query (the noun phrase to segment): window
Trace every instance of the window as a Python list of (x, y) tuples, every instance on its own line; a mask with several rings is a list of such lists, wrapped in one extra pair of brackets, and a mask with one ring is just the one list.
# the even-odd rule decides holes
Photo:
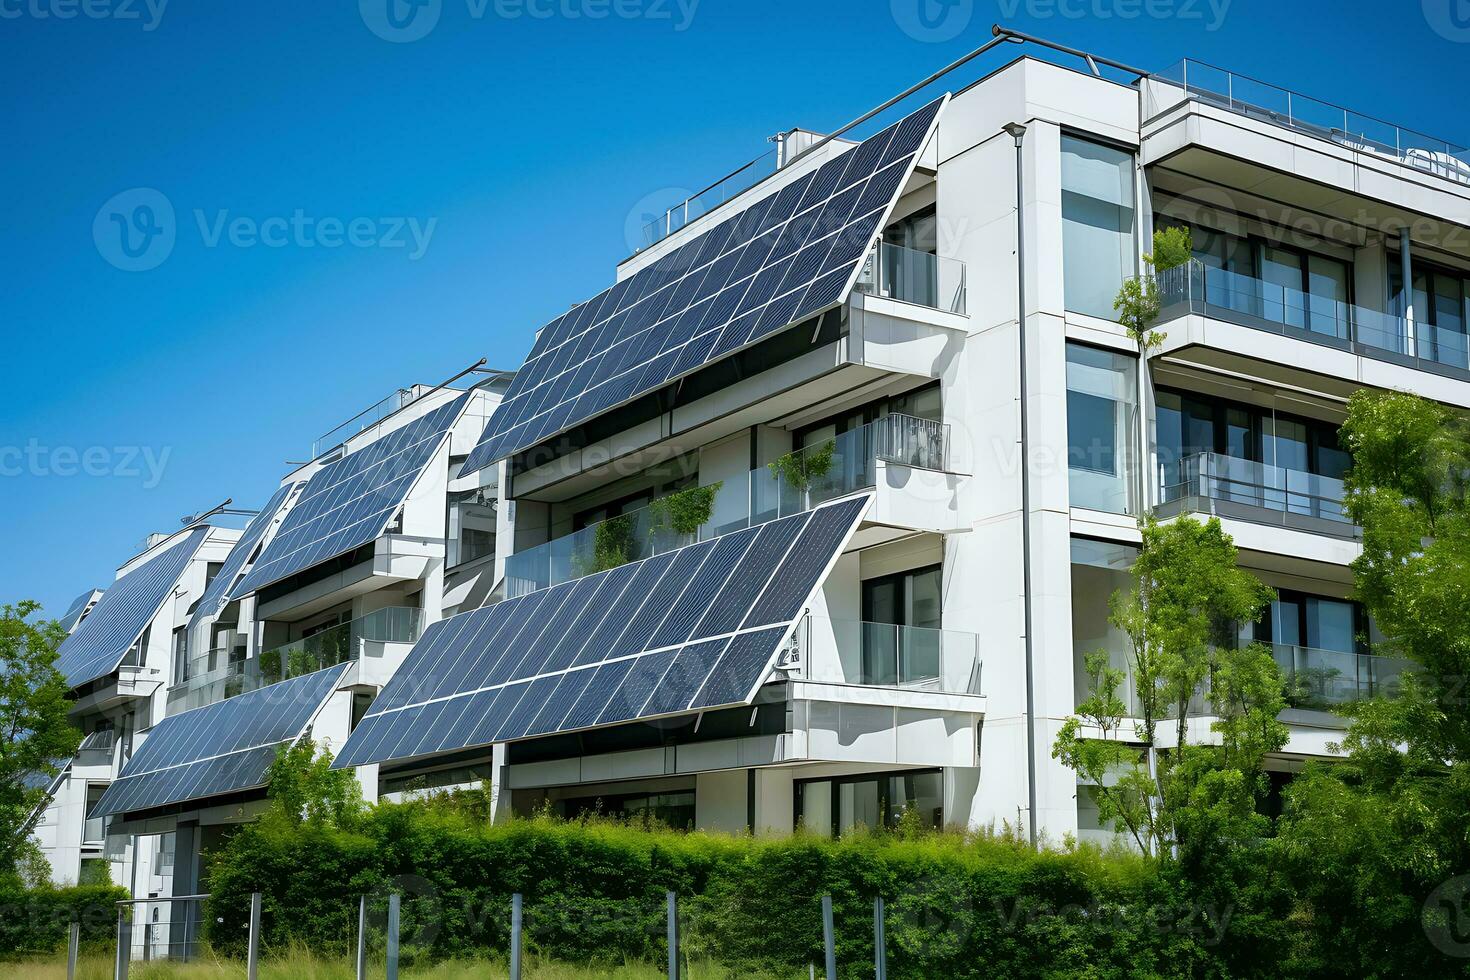
[[(1467, 306), (1470, 302), (1470, 282), (1464, 273), (1433, 267), (1416, 265), (1414, 272), (1414, 297), (1415, 341), (1419, 358), (1462, 368), (1470, 367), (1470, 357), (1467, 353)], [(1391, 256), (1390, 286), (1400, 315), (1404, 314), (1404, 304), (1401, 265), (1396, 256)]]
[(494, 554), (496, 549), (497, 500), (492, 490), (482, 488), (449, 496), (447, 534), (447, 564), (451, 567)]
[(1114, 513), (1135, 513), (1133, 494), (1136, 370), (1135, 358), (1069, 342), (1066, 349), (1067, 367), (1067, 410), (1069, 482), (1072, 505)]
[(1115, 592), (1128, 590), (1132, 584), (1130, 569), (1139, 551), (1132, 546), (1075, 537), (1071, 542), (1071, 599), (1075, 703), (1080, 703), (1091, 694), (1091, 680), (1085, 672), (1085, 656), (1102, 649), (1108, 652), (1110, 666), (1126, 673), (1118, 693), (1129, 707), (1130, 714), (1137, 714), (1136, 696), (1127, 636), (1110, 622), (1110, 599)]
[(943, 827), (943, 775), (941, 769), (885, 774), (867, 774), (833, 779), (798, 781), (795, 787), (796, 821), (812, 833), (835, 836), (860, 828), (897, 827), (902, 820), (913, 820), (921, 827), (936, 829)]
[(862, 582), (863, 610), (861, 684), (900, 685), (918, 683), (939, 678), (941, 663), (942, 568), (936, 565)]
[(1066, 135), (1061, 138), (1061, 171), (1064, 279), (1064, 301), (1068, 310), (1112, 320), (1117, 317), (1112, 305), (1123, 281), (1134, 274), (1137, 252), (1134, 242), (1134, 186), (1133, 159), (1131, 153)]
[(189, 664), (187, 644), (187, 627), (179, 627), (173, 631), (173, 643), (174, 683), (181, 684), (189, 679)]
[(679, 830), (692, 830), (696, 817), (695, 794), (692, 790), (658, 793), (643, 793), (566, 799), (555, 804), (558, 814), (567, 819), (575, 819), (583, 815), (598, 814), (636, 820), (648, 825), (660, 825)]

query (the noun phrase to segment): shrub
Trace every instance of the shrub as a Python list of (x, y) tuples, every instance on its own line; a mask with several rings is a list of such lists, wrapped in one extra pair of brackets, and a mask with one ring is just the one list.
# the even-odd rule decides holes
[(0, 958), (12, 959), (49, 954), (65, 950), (69, 936), (69, 923), (74, 920), (81, 923), (81, 942), (84, 947), (112, 947), (116, 938), (116, 902), (130, 897), (125, 889), (109, 885), (49, 886), (28, 889), (0, 885)]

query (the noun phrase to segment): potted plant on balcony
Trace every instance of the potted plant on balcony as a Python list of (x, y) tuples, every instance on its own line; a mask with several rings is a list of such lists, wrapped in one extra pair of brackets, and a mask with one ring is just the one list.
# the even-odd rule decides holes
[(1183, 265), (1192, 258), (1192, 235), (1188, 228), (1174, 226), (1154, 232), (1153, 251), (1142, 256), (1147, 270), (1144, 274), (1124, 280), (1113, 305), (1119, 320), (1144, 353), (1161, 345), (1165, 338), (1165, 334), (1149, 329), (1160, 313), (1161, 306), (1156, 273)]
[(836, 448), (835, 439), (829, 439), (818, 446), (792, 451), (767, 464), (769, 470), (778, 483), (784, 483), (801, 495), (803, 508), (810, 506), (809, 492), (812, 481), (822, 478), (830, 471), (834, 461)]
[(649, 506), (651, 536), (666, 528), (682, 537), (696, 534), (710, 520), (714, 501), (723, 485), (723, 481), (718, 481), (713, 484), (685, 489), (654, 501)]

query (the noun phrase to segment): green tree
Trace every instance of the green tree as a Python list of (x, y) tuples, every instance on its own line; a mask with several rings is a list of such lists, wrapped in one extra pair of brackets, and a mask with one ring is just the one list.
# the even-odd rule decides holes
[(18, 862), (35, 858), (27, 842), (46, 796), (46, 784), (60, 772), (59, 766), (76, 753), (82, 734), (68, 721), (68, 683), (55, 667), (57, 650), (66, 634), (58, 623), (34, 618), (41, 606), (30, 600), (0, 606), (0, 872), (14, 875)]
[(1279, 832), (1282, 853), (1300, 891), (1303, 914), (1317, 925), (1320, 961), (1327, 972), (1374, 973), (1381, 950), (1398, 950), (1404, 971), (1436, 976), (1467, 967), (1464, 960), (1448, 959), (1436, 936), (1463, 948), (1464, 889), (1453, 884), (1470, 871), (1470, 725), (1465, 680), (1470, 677), (1470, 513), (1465, 496), (1470, 467), (1470, 428), (1462, 414), (1409, 394), (1361, 391), (1352, 396), (1341, 438), (1352, 455), (1344, 510), (1363, 528), (1363, 551), (1353, 564), (1357, 594), (1386, 638), (1374, 651), (1402, 656), (1416, 665), (1395, 696), (1362, 702), (1350, 708), (1351, 723), (1340, 747), (1348, 753), (1344, 762), (1312, 766), (1288, 788)]
[(1161, 305), (1156, 274), (1187, 263), (1192, 258), (1192, 237), (1189, 228), (1173, 226), (1154, 232), (1152, 252), (1142, 255), (1146, 270), (1142, 275), (1126, 279), (1115, 299), (1114, 308), (1130, 336), (1144, 351), (1161, 345), (1166, 335), (1149, 329), (1159, 315)]
[(291, 745), (278, 748), (276, 757), (268, 771), (268, 795), (272, 801), (274, 815), (290, 824), (310, 823), (341, 827), (351, 826), (366, 810), (361, 788), (352, 769), (331, 769), (333, 757), (329, 750), (319, 747), (308, 737)]
[[(1288, 733), (1277, 717), (1285, 705), (1280, 674), (1269, 652), (1259, 644), (1237, 645), (1237, 625), (1257, 620), (1272, 598), (1271, 590), (1238, 566), (1236, 549), (1215, 518), (1205, 523), (1184, 516), (1167, 524), (1145, 519), (1131, 588), (1112, 595), (1110, 621), (1126, 638), (1128, 671), (1112, 666), (1105, 650), (1084, 658), (1092, 692), (1064, 724), (1055, 741), (1052, 755), (1096, 787), (1100, 817), (1131, 837), (1140, 849), (1157, 857), (1193, 859), (1262, 833), (1256, 802), (1266, 789), (1263, 766), (1266, 755), (1283, 747)], [(1208, 699), (1219, 744), (1190, 744), (1188, 720), (1191, 703)], [(1133, 707), (1125, 702), (1122, 689), (1131, 672)], [(1169, 734), (1167, 750), (1159, 748), (1163, 733)]]

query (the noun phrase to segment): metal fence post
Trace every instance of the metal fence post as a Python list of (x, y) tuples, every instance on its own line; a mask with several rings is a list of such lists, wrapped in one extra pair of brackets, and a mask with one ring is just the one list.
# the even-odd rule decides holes
[(522, 957), (521, 938), (523, 919), (522, 894), (514, 893), (512, 897), (512, 916), (510, 962), (510, 980), (521, 980), (521, 961)]
[(885, 905), (881, 895), (874, 898), (874, 910), (875, 980), (886, 980), (886, 946), (885, 923)]
[(73, 920), (69, 926), (67, 973), (67, 980), (75, 980), (79, 947), (80, 921)]
[(117, 935), (117, 952), (115, 964), (115, 980), (126, 980), (130, 955), (130, 939), (127, 920), (127, 911), (125, 907), (120, 907), (118, 912)]
[(366, 980), (366, 940), (367, 918), (367, 895), (360, 896), (357, 946), (356, 955), (356, 980)]
[(387, 925), (386, 956), (386, 980), (398, 980), (399, 934), (400, 904), (400, 896), (396, 893), (391, 893), (389, 897)]
[(677, 912), (677, 895), (672, 889), (666, 892), (667, 924), (668, 970), (668, 980), (678, 980), (679, 974), (678, 962), (679, 950), (679, 938)]
[(822, 909), (825, 955), (825, 970), (827, 980), (837, 980), (832, 899), (831, 894), (823, 894), (822, 899)]
[(253, 892), (251, 896), (249, 916), (248, 948), (247, 957), (247, 972), (248, 980), (257, 980), (259, 961), (259, 943), (261, 904), (261, 893)]

